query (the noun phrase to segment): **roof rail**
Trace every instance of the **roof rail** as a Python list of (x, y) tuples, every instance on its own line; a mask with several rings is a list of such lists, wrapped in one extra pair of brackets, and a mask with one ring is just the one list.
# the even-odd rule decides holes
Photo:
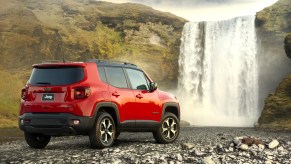
[(88, 62), (99, 62), (103, 63), (101, 62), (106, 63), (114, 63), (119, 64), (130, 65), (138, 67), (137, 66), (137, 65), (127, 62), (117, 61), (108, 60), (98, 59), (89, 59), (85, 61)]
[(59, 62), (64, 63), (68, 61), (58, 60), (44, 60), (46, 61), (42, 61), (42, 63), (57, 63)]

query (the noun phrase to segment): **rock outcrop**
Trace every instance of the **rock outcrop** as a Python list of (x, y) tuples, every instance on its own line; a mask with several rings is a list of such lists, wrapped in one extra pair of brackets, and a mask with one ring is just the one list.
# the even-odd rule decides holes
[[(290, 0), (280, 0), (272, 5), (257, 13), (256, 21), (256, 25), (258, 37), (259, 49), (259, 58), (260, 74), (259, 78), (260, 102), (263, 102), (264, 98), (269, 95), (265, 100), (265, 104), (260, 104), (263, 109), (259, 122), (262, 127), (280, 129), (291, 129), (291, 116), (288, 112), (290, 113), (291, 101), (289, 95), (285, 93), (289, 92), (288, 85), (291, 85), (291, 75), (286, 76), (291, 73), (291, 60), (286, 57), (291, 58), (291, 39), (290, 35), (291, 29), (291, 5)], [(268, 94), (275, 91), (274, 86), (280, 84), (277, 88), (275, 94)], [(281, 83), (280, 82), (285, 76), (286, 77)]]
[[(258, 29), (260, 34), (263, 35), (263, 41), (275, 42), (274, 41), (274, 39), (279, 39), (275, 41), (283, 41), (287, 33), (291, 31), (291, 5), (290, 0), (278, 0), (278, 2), (277, 2), (271, 6), (266, 8), (263, 10), (257, 13), (256, 18), (256, 25)], [(270, 39), (272, 40), (267, 40)]]
[(275, 93), (268, 96), (265, 101), (265, 105), (260, 118), (259, 121), (260, 126), (262, 127), (276, 129), (286, 129), (291, 130), (291, 75), (289, 75), (283, 80), (277, 88)]
[(262, 46), (269, 51), (274, 52), (276, 52), (272, 54), (277, 54), (282, 51), (282, 47), (281, 45), (285, 38), (285, 49), (288, 57), (291, 58), (291, 33), (290, 35), (291, 29), (291, 4), (290, 0), (280, 0), (271, 6), (266, 8), (263, 10), (257, 13), (256, 18), (256, 26), (258, 31), (259, 37), (260, 38), (262, 42)]
[(289, 34), (285, 37), (284, 45), (285, 43), (284, 48), (285, 46), (285, 51), (288, 57), (291, 58), (291, 33)]

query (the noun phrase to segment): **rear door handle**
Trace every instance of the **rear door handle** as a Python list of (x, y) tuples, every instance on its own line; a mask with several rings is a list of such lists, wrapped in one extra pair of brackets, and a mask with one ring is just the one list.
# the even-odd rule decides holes
[(139, 94), (135, 96), (140, 99), (144, 97), (140, 94)]
[(117, 92), (113, 92), (115, 93), (112, 93), (112, 96), (116, 96), (116, 97), (120, 96)]

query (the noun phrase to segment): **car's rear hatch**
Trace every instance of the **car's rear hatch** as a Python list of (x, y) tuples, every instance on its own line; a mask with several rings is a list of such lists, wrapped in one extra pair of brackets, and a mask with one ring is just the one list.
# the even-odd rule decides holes
[(34, 65), (34, 67), (30, 78), (28, 82), (27, 88), (26, 107), (26, 112), (34, 112), (41, 113), (46, 112), (67, 113), (71, 113), (73, 109), (72, 103), (70, 102), (74, 101), (74, 87), (78, 84), (82, 82), (85, 78), (84, 65), (68, 64), (42, 64), (40, 65)]

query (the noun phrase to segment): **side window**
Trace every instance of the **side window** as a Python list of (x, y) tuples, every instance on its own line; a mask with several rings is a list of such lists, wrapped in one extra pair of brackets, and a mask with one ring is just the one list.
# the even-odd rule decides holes
[(106, 67), (106, 72), (108, 83), (113, 86), (120, 88), (128, 88), (128, 87), (125, 76), (123, 69), (119, 67)]
[(128, 73), (129, 80), (131, 84), (133, 89), (143, 90), (147, 90), (149, 89), (144, 73), (140, 71), (132, 69), (126, 69), (127, 75)]
[(104, 82), (107, 82), (106, 78), (105, 71), (104, 67), (98, 67), (98, 71), (100, 79)]

